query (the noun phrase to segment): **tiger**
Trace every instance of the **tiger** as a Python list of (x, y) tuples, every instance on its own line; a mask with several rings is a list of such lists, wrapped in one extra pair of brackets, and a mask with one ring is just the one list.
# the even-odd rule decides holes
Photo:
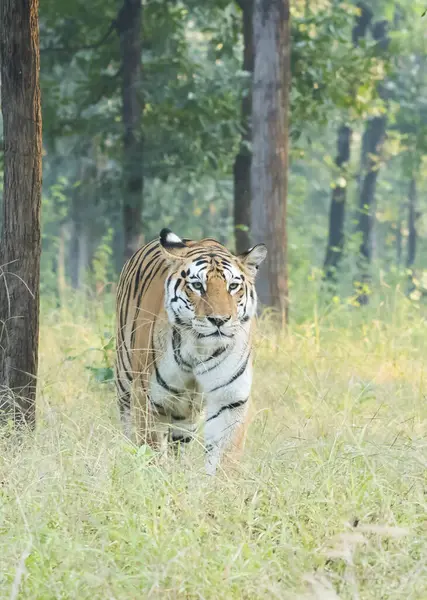
[(194, 439), (200, 423), (204, 424), (205, 471), (209, 475), (215, 475), (223, 455), (233, 448), (241, 452), (244, 443), (253, 373), (252, 360), (252, 344), (254, 320), (257, 311), (256, 272), (268, 253), (265, 244), (259, 244), (239, 255), (232, 254), (224, 245), (212, 238), (195, 241), (180, 237), (165, 227), (158, 238), (140, 248), (124, 265), (117, 285), (116, 316), (116, 346), (115, 377), (120, 415), (126, 437), (135, 440), (140, 445), (146, 444), (163, 453), (172, 445), (189, 442)]

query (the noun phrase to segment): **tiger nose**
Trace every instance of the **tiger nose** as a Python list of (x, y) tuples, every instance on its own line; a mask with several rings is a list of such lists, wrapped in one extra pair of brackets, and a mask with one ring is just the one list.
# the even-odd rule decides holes
[(220, 327), (228, 321), (230, 320), (230, 316), (223, 317), (219, 317), (215, 316), (216, 317), (207, 317), (210, 322), (214, 325), (219, 328)]

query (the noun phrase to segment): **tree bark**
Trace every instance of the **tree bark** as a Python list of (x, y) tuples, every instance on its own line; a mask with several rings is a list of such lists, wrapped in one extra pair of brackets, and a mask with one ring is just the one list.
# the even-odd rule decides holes
[[(339, 128), (338, 132), (336, 165), (338, 172), (338, 179), (333, 188), (329, 216), (329, 230), (327, 247), (324, 265), (325, 279), (332, 281), (336, 281), (337, 271), (343, 252), (345, 239), (344, 236), (344, 229), (347, 187), (347, 181), (344, 186), (339, 184), (342, 178), (346, 179), (345, 168), (350, 159), (350, 151), (352, 132), (351, 128), (347, 124), (342, 124)], [(360, 11), (359, 15), (355, 18), (355, 24), (352, 31), (352, 40), (354, 48), (358, 46), (361, 38), (365, 37), (367, 30), (372, 19), (373, 14), (370, 8), (361, 2), (357, 5)]]
[(408, 199), (408, 244), (406, 265), (408, 269), (412, 268), (414, 264), (416, 256), (417, 233), (416, 228), (417, 212), (416, 201), (417, 203), (416, 182), (415, 178), (413, 175), (410, 181)]
[(0, 5), (1, 97), (4, 132), (4, 175), (3, 220), (0, 263), (1, 267), (0, 292), (0, 408), (3, 417), (13, 418), (17, 424), (25, 422), (31, 426), (35, 423), (36, 382), (38, 362), (40, 255), (41, 249), (40, 221), (41, 187), (42, 127), (40, 104), (38, 0), (1, 0)]
[(254, 66), (252, 120), (252, 131), (253, 149), (251, 175), (252, 209), (251, 208), (252, 235), (254, 243), (265, 242), (268, 247), (268, 255), (266, 265), (261, 267), (258, 282), (259, 297), (262, 304), (272, 307), (279, 311), (284, 323), (288, 318), (288, 290), (286, 217), (288, 178), (288, 140), (290, 73), (290, 23), (289, 0), (255, 0), (254, 11)]
[[(234, 178), (234, 226), (236, 253), (242, 253), (250, 247), (251, 178), (251, 133), (250, 120), (252, 108), (252, 92), (250, 87), (242, 98), (241, 109), (241, 117), (242, 137), (239, 150), (235, 160), (233, 172)], [(238, 3), (242, 10), (244, 51), (243, 56), (243, 70), (252, 76), (254, 60), (253, 47), (253, 0), (239, 0)]]
[(142, 175), (143, 161), (142, 118), (143, 108), (141, 82), (141, 61), (142, 41), (141, 37), (142, 19), (142, 5), (141, 0), (125, 0), (118, 16), (117, 25), (120, 38), (122, 81), (122, 115), (124, 131), (123, 144), (123, 218), (124, 240), (124, 257), (126, 261), (142, 244), (143, 173)]
[(368, 123), (364, 136), (365, 140), (366, 155), (365, 159), (366, 165), (366, 173), (362, 183), (359, 200), (359, 223), (358, 228), (362, 235), (362, 240), (360, 248), (361, 257), (370, 265), (372, 258), (372, 239), (375, 214), (375, 197), (376, 185), (379, 172), (379, 162), (385, 136), (387, 117), (383, 116), (372, 118)]
[(336, 281), (337, 269), (341, 258), (344, 246), (344, 229), (347, 182), (345, 167), (350, 158), (350, 151), (352, 132), (351, 128), (346, 125), (341, 125), (339, 129), (338, 136), (336, 165), (339, 173), (339, 177), (333, 188), (329, 216), (329, 231), (327, 249), (324, 265), (325, 279)]
[[(375, 215), (376, 207), (375, 197), (376, 187), (379, 171), (381, 154), (385, 138), (387, 122), (387, 113), (380, 116), (374, 117), (368, 120), (362, 141), (361, 172), (359, 194), (359, 210), (358, 231), (363, 235), (359, 251), (360, 280), (361, 288), (358, 298), (359, 304), (364, 305), (368, 303), (368, 295), (365, 289), (371, 279), (370, 268), (373, 256)], [(380, 52), (384, 52), (388, 49), (389, 37), (387, 32), (388, 22), (383, 20), (374, 24), (372, 28), (372, 34), (377, 43), (377, 47)], [(385, 85), (380, 83), (378, 92), (381, 98), (386, 102), (387, 94)]]

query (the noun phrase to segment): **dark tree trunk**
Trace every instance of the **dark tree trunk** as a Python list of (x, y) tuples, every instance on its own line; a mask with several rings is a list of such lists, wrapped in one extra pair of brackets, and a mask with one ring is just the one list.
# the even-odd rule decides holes
[[(346, 166), (350, 159), (350, 153), (352, 130), (348, 125), (342, 124), (338, 130), (337, 151), (336, 164), (338, 172), (338, 178), (333, 188), (329, 216), (329, 228), (328, 241), (324, 265), (325, 278), (331, 281), (336, 281), (337, 270), (343, 253), (344, 245), (344, 229), (347, 186), (347, 180), (344, 185), (340, 185), (340, 179), (347, 179), (346, 174)], [(371, 9), (363, 3), (358, 3), (360, 13), (356, 18), (352, 33), (352, 40), (354, 47), (358, 46), (361, 38), (365, 37), (368, 28), (373, 16)]]
[(1, 267), (0, 296), (0, 410), (6, 418), (13, 417), (16, 423), (27, 423), (33, 427), (35, 420), (36, 381), (38, 362), (40, 255), (41, 247), (40, 224), (42, 133), (39, 79), (39, 45), (38, 0), (1, 0), (0, 6), (1, 99), (4, 129), (4, 177), (3, 220), (0, 263)]
[(122, 79), (122, 115), (124, 130), (123, 143), (124, 147), (123, 168), (123, 218), (124, 240), (124, 257), (126, 261), (142, 244), (143, 170), (143, 160), (142, 119), (143, 108), (141, 82), (142, 18), (142, 5), (141, 0), (125, 0), (119, 15), (117, 25), (120, 37)]
[(372, 240), (375, 215), (375, 197), (376, 185), (379, 172), (379, 167), (380, 157), (385, 136), (387, 117), (383, 116), (373, 118), (367, 123), (367, 128), (364, 135), (366, 144), (366, 173), (362, 181), (359, 200), (359, 221), (358, 228), (362, 235), (362, 240), (360, 248), (360, 253), (364, 261), (370, 265), (372, 258)]
[[(251, 170), (251, 134), (250, 121), (252, 106), (252, 93), (250, 87), (242, 98), (241, 114), (242, 137), (238, 155), (234, 164), (234, 218), (235, 244), (237, 253), (242, 253), (250, 247), (250, 223), (251, 201), (250, 176)], [(252, 74), (254, 61), (253, 48), (253, 0), (237, 0), (242, 10), (244, 51), (243, 58), (243, 70)]]
[[(362, 306), (368, 303), (368, 296), (366, 288), (371, 279), (370, 268), (373, 256), (375, 215), (376, 206), (375, 199), (376, 187), (379, 171), (381, 155), (387, 126), (387, 117), (386, 113), (368, 120), (362, 141), (361, 171), (360, 175), (358, 231), (363, 235), (359, 251), (360, 281), (361, 287), (358, 300)], [(381, 21), (373, 24), (372, 31), (373, 36), (377, 43), (378, 52), (383, 52), (387, 50), (389, 39), (387, 32), (388, 21)], [(386, 86), (381, 83), (378, 90), (381, 98), (387, 102)]]
[(283, 322), (287, 322), (288, 312), (288, 291), (286, 214), (288, 178), (288, 139), (290, 72), (290, 23), (289, 0), (255, 0), (254, 11), (254, 53), (253, 104), (252, 108), (253, 150), (251, 176), (252, 205), (251, 216), (253, 242), (265, 242), (268, 247), (267, 265), (261, 266), (258, 283), (261, 304), (273, 307), (279, 311)]
[(408, 244), (406, 265), (408, 269), (412, 268), (414, 264), (416, 256), (417, 233), (416, 229), (417, 211), (416, 205), (417, 201), (416, 186), (416, 181), (414, 175), (410, 181), (408, 200)]
[(371, 22), (373, 15), (371, 8), (364, 2), (358, 2), (357, 6), (359, 10), (359, 14), (355, 20), (355, 24), (352, 31), (352, 40), (354, 47), (358, 46), (361, 39), (365, 37), (368, 28)]
[(340, 259), (341, 259), (344, 246), (344, 229), (347, 182), (345, 167), (349, 160), (352, 132), (351, 128), (346, 125), (341, 125), (338, 134), (338, 151), (336, 160), (339, 176), (333, 188), (329, 216), (329, 232), (327, 250), (324, 265), (325, 277), (330, 280), (336, 280), (336, 274)]

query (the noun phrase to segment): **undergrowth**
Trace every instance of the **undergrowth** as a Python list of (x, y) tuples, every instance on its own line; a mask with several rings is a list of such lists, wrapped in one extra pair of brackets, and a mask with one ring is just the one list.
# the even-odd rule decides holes
[(83, 316), (74, 311), (49, 310), (42, 322), (37, 431), (17, 441), (5, 435), (0, 440), (0, 597), (15, 599), (132, 599), (141, 598), (228, 599), (427, 599), (427, 407), (426, 394), (427, 314), (396, 292), (363, 311), (348, 304), (317, 305), (310, 316), (283, 334), (275, 332), (267, 317), (261, 321), (257, 335), (253, 413), (245, 455), (231, 473), (220, 472), (214, 480), (204, 477), (202, 449), (197, 443), (161, 466), (150, 452), (130, 446), (121, 435), (112, 383), (96, 369), (110, 369), (112, 320), (95, 302)]

